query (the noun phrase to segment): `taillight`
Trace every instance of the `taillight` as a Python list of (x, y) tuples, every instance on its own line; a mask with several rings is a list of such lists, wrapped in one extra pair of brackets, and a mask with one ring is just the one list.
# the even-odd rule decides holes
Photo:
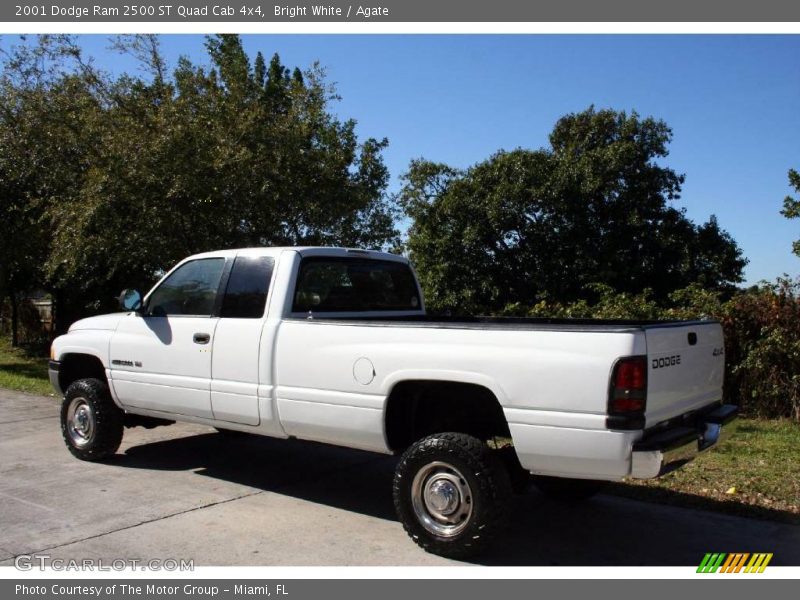
[(645, 421), (644, 415), (646, 404), (647, 380), (647, 366), (646, 357), (642, 356), (620, 358), (616, 363), (612, 371), (609, 392), (607, 426), (611, 429), (640, 429), (644, 427)]

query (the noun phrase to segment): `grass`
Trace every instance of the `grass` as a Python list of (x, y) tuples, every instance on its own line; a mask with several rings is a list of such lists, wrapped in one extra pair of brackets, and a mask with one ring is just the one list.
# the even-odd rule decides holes
[[(767, 420), (741, 419), (733, 425), (730, 437), (682, 468), (656, 480), (627, 480), (621, 483), (610, 484), (609, 491), (613, 494), (643, 500), (800, 524), (800, 425), (786, 420)], [(0, 337), (0, 387), (43, 395), (54, 394), (48, 379), (46, 358), (33, 356), (20, 349), (12, 349), (7, 338)]]
[(33, 356), (21, 348), (12, 348), (9, 339), (5, 337), (0, 337), (0, 387), (42, 395), (53, 395), (53, 389), (49, 381), (47, 364), (49, 360), (45, 357)]

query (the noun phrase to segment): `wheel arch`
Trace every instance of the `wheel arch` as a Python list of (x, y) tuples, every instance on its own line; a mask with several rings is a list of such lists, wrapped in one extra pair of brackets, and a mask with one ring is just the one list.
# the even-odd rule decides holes
[[(445, 378), (440, 372), (438, 377), (429, 377), (404, 379), (394, 382), (387, 396), (384, 408), (384, 431), (387, 447), (393, 452), (398, 453), (403, 451), (416, 441), (429, 434), (449, 431), (468, 434), (486, 441), (493, 437), (511, 437), (501, 401), (494, 389), (484, 384), (487, 378), (480, 376), (473, 378)], [(482, 382), (476, 384), (475, 379)]]
[(108, 378), (106, 374), (106, 367), (101, 358), (94, 353), (85, 349), (68, 349), (63, 351), (60, 356), (60, 363), (58, 376), (61, 389), (65, 392), (71, 384), (78, 380), (88, 378), (96, 378), (108, 384)]
[(451, 369), (415, 369), (411, 370), (401, 370), (395, 371), (382, 380), (381, 387), (389, 398), (398, 385), (411, 381), (428, 381), (470, 384), (486, 388), (490, 391), (502, 407), (510, 403), (506, 393), (496, 380), (486, 374), (477, 372)]

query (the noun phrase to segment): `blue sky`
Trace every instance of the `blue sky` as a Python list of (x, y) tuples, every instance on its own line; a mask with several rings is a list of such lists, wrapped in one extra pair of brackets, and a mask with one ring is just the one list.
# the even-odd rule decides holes
[[(787, 169), (800, 169), (800, 36), (499, 35), (495, 36), (461, 35), (255, 35), (243, 37), (248, 52), (279, 53), (285, 65), (305, 67), (318, 59), (326, 68), (343, 99), (335, 108), (340, 116), (357, 118), (359, 136), (389, 137), (390, 145), (384, 156), (392, 176), (392, 191), (412, 158), (421, 157), (465, 168), (500, 149), (545, 147), (551, 127), (561, 115), (593, 105), (634, 111), (664, 119), (674, 130), (674, 142), (664, 163), (687, 176), (680, 204), (696, 222), (705, 221), (712, 212), (739, 243), (750, 261), (745, 273), (749, 284), (785, 273), (800, 275), (800, 258), (791, 254), (791, 241), (800, 237), (800, 221), (788, 221), (779, 214), (783, 197), (789, 193)], [(196, 62), (206, 62), (202, 35), (162, 36), (162, 49), (172, 65), (182, 53)], [(117, 72), (136, 68), (126, 60), (106, 52), (107, 37), (83, 36), (79, 41), (100, 65)]]

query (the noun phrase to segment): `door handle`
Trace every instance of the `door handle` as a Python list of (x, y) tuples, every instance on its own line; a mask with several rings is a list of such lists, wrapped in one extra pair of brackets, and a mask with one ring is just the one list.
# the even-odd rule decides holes
[(210, 342), (210, 334), (206, 333), (195, 333), (193, 336), (194, 343), (201, 344), (206, 344)]

